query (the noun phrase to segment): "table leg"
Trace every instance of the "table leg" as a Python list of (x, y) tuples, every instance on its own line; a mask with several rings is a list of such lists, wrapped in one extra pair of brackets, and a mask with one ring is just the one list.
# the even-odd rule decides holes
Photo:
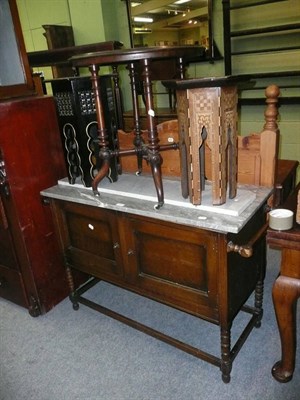
[(95, 99), (95, 103), (97, 115), (99, 146), (100, 147), (99, 156), (102, 161), (102, 165), (97, 175), (93, 180), (92, 185), (93, 193), (98, 196), (99, 194), (97, 187), (100, 181), (109, 173), (110, 165), (111, 153), (108, 144), (108, 140), (107, 131), (105, 127), (103, 106), (101, 100), (100, 81), (98, 78), (99, 67), (93, 64), (90, 68), (92, 85), (94, 93)]
[(137, 164), (138, 168), (136, 174), (139, 175), (142, 173), (142, 164), (144, 153), (143, 155), (144, 141), (142, 135), (140, 123), (140, 116), (138, 100), (137, 89), (136, 74), (135, 67), (134, 63), (130, 63), (128, 66), (130, 80), (131, 84), (132, 96), (134, 119), (135, 126), (134, 131), (134, 135), (135, 135), (133, 143), (137, 151)]
[(66, 273), (68, 285), (69, 285), (70, 293), (69, 297), (72, 303), (74, 311), (79, 309), (79, 305), (76, 293), (74, 282), (72, 274), (71, 269), (70, 267), (66, 267)]
[(229, 383), (230, 381), (230, 375), (232, 368), (232, 361), (230, 353), (231, 345), (231, 324), (228, 328), (221, 327), (221, 365), (222, 379), (224, 383)]
[(273, 288), (273, 301), (281, 340), (282, 356), (281, 360), (275, 363), (272, 369), (272, 376), (278, 381), (282, 383), (288, 382), (292, 379), (295, 366), (296, 336), (296, 319), (295, 321), (297, 300), (300, 295), (300, 280), (281, 275), (280, 275), (275, 282)]
[(124, 126), (123, 111), (124, 113), (123, 106), (122, 95), (121, 90), (119, 84), (119, 80), (118, 67), (115, 65), (112, 66), (113, 72), (114, 90), (115, 94), (116, 108), (117, 112), (118, 128), (124, 130)]
[(154, 181), (158, 199), (158, 203), (156, 206), (156, 210), (163, 206), (164, 202), (164, 196), (162, 178), (161, 166), (162, 162), (162, 158), (159, 151), (159, 140), (155, 121), (155, 117), (153, 101), (152, 84), (150, 77), (151, 73), (149, 67), (150, 61), (146, 59), (143, 62), (143, 78), (145, 93), (146, 101), (146, 105), (148, 128), (148, 150), (147, 155), (151, 168), (152, 174)]

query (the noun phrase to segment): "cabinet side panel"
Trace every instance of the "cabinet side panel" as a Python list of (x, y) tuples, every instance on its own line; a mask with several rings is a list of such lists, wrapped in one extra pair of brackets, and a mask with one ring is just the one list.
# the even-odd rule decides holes
[(5, 166), (10, 195), (3, 197), (4, 207), (8, 210), (7, 214), (22, 276), (28, 297), (34, 297), (42, 313), (50, 309), (67, 295), (67, 286), (65, 280), (65, 273), (54, 230), (50, 208), (42, 204), (40, 191), (56, 184), (58, 179), (65, 177), (66, 173), (54, 102), (53, 98), (49, 96), (43, 96), (8, 101), (0, 104), (0, 145)]
[[(228, 266), (229, 286), (228, 290), (229, 298), (228, 310), (230, 318), (234, 318), (242, 305), (246, 302), (248, 298), (254, 290), (258, 282), (262, 284), (265, 276), (266, 262), (266, 240), (264, 233), (253, 245), (253, 255), (248, 258), (241, 257), (238, 253), (228, 253)], [(257, 211), (255, 215), (243, 228), (238, 235), (229, 235), (229, 239), (239, 245), (244, 245), (250, 242), (254, 233), (259, 231), (265, 223), (266, 219), (265, 206), (262, 206), (260, 210)]]

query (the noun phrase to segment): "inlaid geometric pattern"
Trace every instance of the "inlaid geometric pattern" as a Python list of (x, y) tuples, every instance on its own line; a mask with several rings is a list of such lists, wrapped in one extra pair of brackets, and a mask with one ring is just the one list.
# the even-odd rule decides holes
[[(229, 197), (232, 198), (236, 196), (237, 146), (237, 92), (236, 87), (203, 87), (179, 91), (178, 102), (178, 110), (179, 128), (187, 129), (188, 133), (180, 133), (185, 143), (185, 149), (189, 152), (189, 156), (185, 155), (182, 159), (190, 160), (190, 164), (187, 167), (187, 176), (190, 200), (193, 204), (197, 205), (201, 204), (201, 193), (205, 188), (205, 172), (208, 162), (210, 163), (209, 168), (211, 172), (212, 186), (212, 194), (213, 204), (218, 205), (225, 203), (226, 199), (227, 187), (229, 187)], [(205, 159), (205, 155), (209, 151), (209, 161)], [(186, 99), (188, 109), (186, 111)]]
[(67, 92), (57, 92), (55, 96), (58, 112), (59, 116), (73, 116), (74, 114), (73, 106), (72, 101), (72, 97), (71, 93)]
[(95, 99), (93, 92), (90, 90), (84, 90), (82, 91), (78, 91), (78, 95), (81, 113), (83, 115), (96, 114)]
[(74, 127), (71, 123), (66, 123), (63, 127), (62, 131), (64, 138), (64, 146), (66, 150), (67, 156), (68, 169), (70, 182), (72, 184), (74, 184), (77, 177), (81, 176), (82, 172), (81, 163), (81, 159), (79, 153), (79, 147), (76, 135), (76, 131)]

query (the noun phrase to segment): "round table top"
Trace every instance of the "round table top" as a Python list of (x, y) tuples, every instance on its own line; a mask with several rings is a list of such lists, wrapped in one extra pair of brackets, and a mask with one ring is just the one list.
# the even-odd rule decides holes
[(202, 88), (214, 87), (231, 86), (236, 86), (238, 83), (252, 80), (251, 79), (251, 75), (232, 75), (228, 76), (212, 77), (196, 78), (181, 80), (163, 80), (162, 82), (165, 87), (172, 89), (183, 90), (187, 89)]
[(149, 59), (154, 59), (187, 58), (204, 57), (205, 49), (201, 46), (161, 46), (157, 47), (149, 47), (102, 51), (99, 52), (80, 54), (69, 59), (75, 67), (87, 67), (93, 65), (99, 65), (126, 64), (133, 62)]

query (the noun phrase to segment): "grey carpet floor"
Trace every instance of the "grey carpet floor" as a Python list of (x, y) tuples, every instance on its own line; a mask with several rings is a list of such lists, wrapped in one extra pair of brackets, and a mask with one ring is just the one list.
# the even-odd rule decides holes
[[(271, 367), (280, 357), (280, 343), (271, 296), (271, 288), (279, 270), (280, 254), (277, 250), (268, 250), (267, 274), (265, 283), (264, 312), (262, 326), (252, 332), (234, 362), (229, 384), (224, 384), (218, 368), (148, 336), (82, 305), (75, 312), (67, 298), (45, 315), (37, 318), (30, 317), (27, 311), (5, 300), (0, 299), (0, 400), (191, 400), (300, 400), (300, 353), (298, 348), (294, 379), (286, 384), (277, 383), (271, 376)], [(90, 290), (88, 297), (153, 327), (160, 328), (180, 339), (210, 351), (218, 356), (220, 347), (219, 328), (198, 319), (101, 282)], [(232, 333), (233, 343), (247, 320), (241, 312), (234, 322)], [(297, 321), (300, 316), (298, 307)], [(298, 343), (300, 337), (298, 329)]]

